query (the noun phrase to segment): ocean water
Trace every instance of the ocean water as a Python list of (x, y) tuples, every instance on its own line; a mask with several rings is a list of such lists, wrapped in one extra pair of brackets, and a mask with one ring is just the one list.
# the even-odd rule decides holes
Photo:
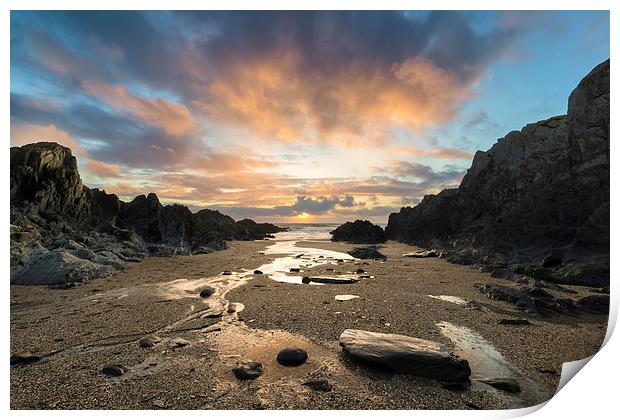
[[(290, 231), (282, 232), (276, 234), (276, 240), (295, 240), (299, 241), (306, 240), (330, 240), (332, 236), (328, 233), (335, 229), (343, 223), (275, 223), (279, 226), (284, 227), (288, 227)], [(386, 224), (384, 223), (375, 223), (385, 229)]]

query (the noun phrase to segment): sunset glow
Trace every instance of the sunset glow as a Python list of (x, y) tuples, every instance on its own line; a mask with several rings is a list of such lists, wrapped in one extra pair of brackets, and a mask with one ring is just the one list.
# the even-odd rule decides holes
[[(609, 12), (443, 12), (11, 12), (11, 145), (19, 145), (36, 141), (55, 141), (73, 149), (86, 185), (101, 188), (126, 200), (153, 191), (166, 203), (184, 203), (195, 211), (207, 206), (239, 219), (249, 217), (259, 221), (338, 221), (359, 218), (385, 222), (389, 213), (420, 201), (424, 195), (458, 185), (477, 150), (489, 148), (497, 139), (529, 122), (565, 112), (567, 95), (586, 72), (609, 55)], [(553, 42), (536, 42), (553, 36)]]

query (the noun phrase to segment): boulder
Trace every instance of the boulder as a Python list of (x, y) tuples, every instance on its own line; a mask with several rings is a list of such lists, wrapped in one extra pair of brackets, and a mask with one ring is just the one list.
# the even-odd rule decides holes
[(440, 344), (435, 342), (407, 336), (392, 334), (387, 334), (358, 330), (346, 329), (340, 336), (340, 345), (355, 359), (371, 364), (380, 365), (391, 369), (396, 372), (428, 377), (450, 382), (459, 382), (468, 381), (471, 371), (467, 361), (454, 355)]
[(367, 220), (357, 220), (354, 222), (347, 222), (330, 232), (332, 236), (332, 241), (338, 241), (356, 243), (367, 243), (372, 244), (381, 243), (386, 241), (384, 230), (379, 226), (373, 224)]

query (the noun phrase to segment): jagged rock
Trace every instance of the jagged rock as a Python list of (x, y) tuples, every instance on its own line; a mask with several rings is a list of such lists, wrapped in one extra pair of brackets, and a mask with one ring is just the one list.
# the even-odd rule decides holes
[(591, 295), (580, 299), (576, 301), (577, 307), (582, 311), (595, 314), (609, 314), (610, 295)]
[(63, 250), (54, 250), (52, 251), (40, 251), (30, 256), (23, 266), (15, 270), (11, 275), (11, 282), (15, 284), (50, 285), (62, 284), (70, 282), (77, 282), (81, 283), (94, 278), (98, 278), (110, 276), (118, 272), (118, 269), (110, 265), (99, 264), (85, 259), (78, 258)]
[(154, 193), (138, 196), (128, 203), (121, 201), (116, 195), (83, 186), (75, 158), (69, 149), (54, 143), (42, 142), (11, 148), (10, 184), (11, 188), (11, 282), (21, 284), (64, 284), (112, 275), (126, 267), (127, 263), (142, 261), (147, 255), (164, 256), (203, 254), (226, 248), (225, 240), (234, 239), (249, 240), (258, 239), (285, 229), (266, 223), (259, 224), (247, 219), (238, 222), (218, 212), (205, 209), (195, 213), (181, 205), (163, 206)]
[[(386, 231), (388, 238), (428, 248), (442, 249), (447, 260), (458, 263), (517, 264), (535, 267), (527, 276), (562, 284), (577, 284), (601, 287), (609, 284), (609, 250), (610, 218), (609, 63), (609, 59), (591, 71), (570, 95), (567, 114), (524, 126), (522, 130), (509, 133), (489, 150), (476, 152), (471, 166), (458, 188), (444, 190), (436, 195), (427, 195), (416, 207), (405, 207), (390, 216)], [(559, 253), (552, 258), (544, 259), (553, 252)]]
[(354, 222), (347, 222), (330, 232), (332, 236), (332, 241), (339, 241), (355, 243), (381, 243), (386, 241), (385, 233), (381, 227), (373, 224), (367, 220), (357, 220)]
[(454, 355), (444, 348), (441, 344), (431, 341), (401, 335), (376, 333), (367, 331), (346, 329), (340, 336), (340, 345), (354, 358), (367, 363), (381, 365), (400, 373), (405, 373), (428, 377), (451, 382), (460, 382), (468, 380), (471, 372), (468, 362)]
[(248, 360), (244, 360), (242, 361), (238, 361), (233, 371), (237, 379), (244, 380), (249, 380), (254, 379), (262, 375), (263, 371), (263, 367), (262, 363)]
[(384, 260), (388, 258), (379, 252), (376, 247), (369, 246), (371, 247), (357, 247), (350, 251), (348, 251), (348, 254), (356, 258), (363, 259), (382, 259)]

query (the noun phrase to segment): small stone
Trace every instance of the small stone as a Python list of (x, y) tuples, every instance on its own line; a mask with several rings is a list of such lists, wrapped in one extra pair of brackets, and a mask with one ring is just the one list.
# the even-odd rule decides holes
[(215, 289), (212, 287), (207, 287), (202, 290), (201, 290), (199, 295), (203, 298), (207, 298), (213, 295), (214, 292), (215, 294)]
[(311, 380), (303, 383), (303, 385), (315, 391), (324, 392), (328, 392), (333, 390), (333, 387), (331, 383), (326, 379), (318, 379), (316, 380)]
[(253, 361), (243, 360), (245, 361), (238, 361), (233, 371), (238, 380), (248, 380), (257, 378), (262, 375), (263, 371), (263, 367), (262, 363)]
[(517, 393), (521, 391), (520, 385), (515, 379), (511, 378), (483, 378), (479, 381), (498, 389), (506, 392), (513, 393)]
[(230, 303), (227, 310), (228, 313), (233, 313), (241, 311), (243, 308), (244, 310), (244, 305), (240, 303), (232, 302), (234, 303)]
[(264, 273), (260, 270), (254, 270), (253, 274), (258, 275), (260, 275)]
[(182, 338), (174, 338), (169, 344), (170, 347), (175, 348), (184, 347), (190, 344), (190, 342), (189, 341)]
[(34, 355), (30, 352), (20, 352), (11, 354), (10, 361), (10, 365), (24, 364), (28, 364), (33, 363), (42, 359), (38, 356)]
[(138, 343), (139, 347), (144, 348), (149, 348), (160, 342), (161, 342), (161, 338), (157, 336), (148, 336), (141, 339), (140, 339)]
[(307, 359), (307, 353), (303, 349), (295, 348), (287, 348), (280, 351), (277, 356), (276, 359), (281, 365), (294, 367), (303, 364)]
[(167, 408), (167, 406), (163, 400), (161, 400), (157, 399), (159, 400), (154, 400), (152, 403), (154, 407), (158, 408), (163, 409)]
[(102, 373), (109, 376), (113, 376), (117, 377), (122, 375), (127, 372), (128, 369), (126, 367), (119, 363), (111, 363), (113, 364), (108, 364), (104, 366), (101, 370), (101, 374)]
[(366, 271), (361, 268), (359, 268), (356, 270), (356, 274), (364, 274), (365, 272)]

